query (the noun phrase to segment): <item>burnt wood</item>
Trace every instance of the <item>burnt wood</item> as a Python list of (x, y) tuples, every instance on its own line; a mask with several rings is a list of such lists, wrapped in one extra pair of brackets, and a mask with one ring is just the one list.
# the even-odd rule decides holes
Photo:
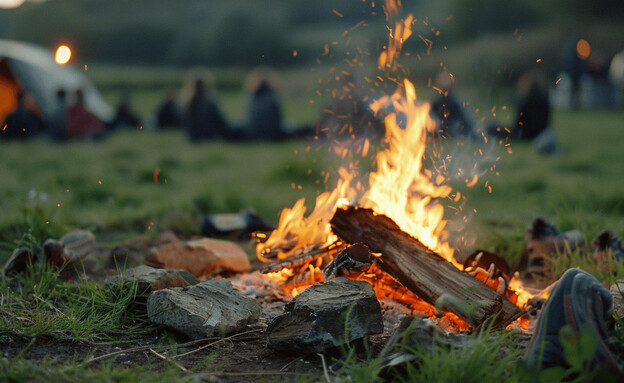
[(503, 328), (522, 313), (515, 305), (485, 285), (459, 269), (429, 249), (418, 240), (401, 230), (395, 222), (386, 216), (375, 214), (372, 210), (352, 207), (338, 209), (330, 222), (333, 232), (343, 240), (349, 243), (361, 242), (368, 246), (372, 252), (382, 254), (374, 260), (382, 270), (389, 274), (407, 288), (432, 305), (443, 295), (453, 297), (452, 302), (461, 302), (465, 304), (445, 304), (450, 301), (444, 298), (439, 302), (445, 309), (454, 313), (476, 328), (486, 323), (492, 323), (494, 328)]

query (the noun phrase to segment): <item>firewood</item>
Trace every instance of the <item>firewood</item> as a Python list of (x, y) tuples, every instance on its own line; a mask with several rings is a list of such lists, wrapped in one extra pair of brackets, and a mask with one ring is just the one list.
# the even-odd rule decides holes
[(434, 305), (443, 294), (454, 297), (456, 302), (465, 302), (460, 309), (455, 305), (444, 305), (444, 308), (454, 313), (476, 328), (488, 322), (495, 328), (504, 327), (521, 314), (520, 310), (512, 303), (482, 283), (460, 270), (428, 248), (415, 238), (402, 231), (394, 221), (383, 215), (377, 215), (370, 209), (349, 207), (338, 209), (330, 222), (333, 232), (348, 244), (361, 242), (368, 246), (373, 253), (382, 253), (375, 261), (381, 269), (428, 303)]

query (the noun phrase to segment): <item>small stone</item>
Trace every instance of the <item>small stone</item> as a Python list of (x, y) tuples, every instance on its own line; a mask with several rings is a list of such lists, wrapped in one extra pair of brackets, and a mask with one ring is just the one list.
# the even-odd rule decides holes
[(163, 325), (183, 333), (192, 338), (197, 339), (215, 336), (222, 336), (240, 331), (248, 325), (258, 319), (262, 311), (261, 305), (253, 299), (246, 296), (233, 288), (230, 282), (224, 279), (212, 279), (190, 287), (182, 288), (170, 288), (156, 291), (150, 294), (147, 303), (148, 317), (152, 322)]
[(135, 268), (128, 269), (121, 275), (115, 275), (108, 278), (105, 283), (106, 287), (110, 287), (120, 283), (120, 280), (127, 281), (131, 281), (136, 280), (138, 284), (138, 292), (143, 295), (147, 295), (154, 291), (160, 290), (165, 288), (178, 287), (185, 287), (199, 283), (197, 279), (189, 273), (183, 270), (158, 269), (143, 265)]
[(277, 317), (267, 327), (268, 346), (276, 350), (312, 353), (343, 345), (372, 334), (377, 334), (383, 331), (381, 308), (371, 285), (363, 281), (353, 281), (342, 277), (338, 277), (327, 282), (315, 284), (294, 298), (285, 307), (287, 313)]
[(250, 268), (250, 263), (246, 253), (241, 247), (232, 242), (213, 239), (205, 238), (198, 240), (190, 241), (186, 242), (182, 241), (175, 242), (153, 249), (146, 260), (146, 264), (153, 267), (172, 269), (182, 269), (187, 271), (199, 278), (207, 276), (219, 268), (235, 272), (247, 272)]

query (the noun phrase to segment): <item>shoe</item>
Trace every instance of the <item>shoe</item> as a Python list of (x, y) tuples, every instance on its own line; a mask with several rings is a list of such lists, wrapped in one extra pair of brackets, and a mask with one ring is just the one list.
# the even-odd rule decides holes
[(608, 271), (609, 267), (607, 260), (610, 256), (614, 257), (619, 262), (624, 263), (624, 248), (619, 238), (615, 236), (610, 230), (604, 230), (598, 234), (592, 243), (594, 247), (593, 257), (596, 261), (602, 271)]
[(582, 327), (589, 327), (596, 340), (596, 349), (592, 363), (592, 367), (603, 366), (609, 370), (617, 372), (621, 371), (620, 362), (607, 343), (608, 333), (606, 326), (607, 319), (611, 317), (613, 301), (610, 293), (598, 280), (588, 273), (579, 269), (569, 269), (556, 284), (541, 313), (533, 336), (527, 351), (526, 360), (527, 364), (534, 368), (543, 369), (560, 366), (566, 367), (565, 355), (561, 340), (561, 329), (567, 326), (577, 335)]

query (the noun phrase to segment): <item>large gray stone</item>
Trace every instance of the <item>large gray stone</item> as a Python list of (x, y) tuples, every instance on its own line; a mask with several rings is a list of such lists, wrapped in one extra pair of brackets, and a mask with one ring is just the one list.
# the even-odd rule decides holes
[(183, 333), (194, 339), (199, 339), (214, 336), (222, 336), (242, 330), (244, 327), (258, 319), (262, 310), (261, 305), (253, 299), (246, 296), (233, 288), (230, 282), (224, 279), (212, 279), (190, 287), (182, 288), (173, 288), (154, 291), (149, 297), (147, 303), (148, 318), (154, 323), (161, 324)]
[(122, 280), (125, 282), (137, 281), (139, 294), (148, 295), (153, 291), (174, 287), (186, 287), (192, 285), (197, 284), (198, 280), (191, 274), (183, 270), (159, 269), (154, 268), (144, 265), (133, 268), (127, 269), (123, 274), (111, 276), (104, 283), (108, 287), (118, 284)]
[(343, 277), (339, 277), (327, 282), (315, 284), (294, 298), (285, 307), (286, 313), (274, 319), (267, 328), (268, 346), (276, 350), (300, 352), (318, 352), (345, 344), (372, 334), (377, 334), (383, 332), (383, 323), (380, 305), (370, 284), (363, 281), (353, 281)]

